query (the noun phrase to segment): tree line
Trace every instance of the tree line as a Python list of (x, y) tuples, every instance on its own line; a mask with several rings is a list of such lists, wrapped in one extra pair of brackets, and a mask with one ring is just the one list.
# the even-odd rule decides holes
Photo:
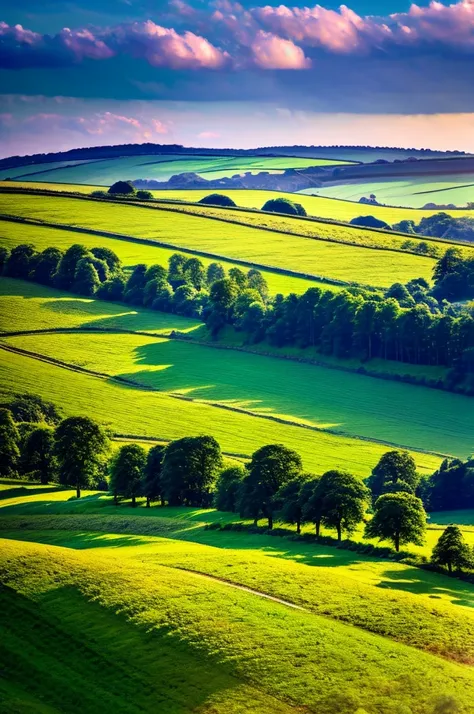
[[(421, 495), (429, 493), (438, 508), (440, 480), (446, 481), (446, 471), (455, 466), (446, 462), (430, 479), (419, 479), (413, 458), (405, 451), (392, 450), (383, 455), (365, 482), (345, 470), (332, 469), (320, 475), (305, 472), (299, 453), (281, 444), (269, 444), (257, 449), (246, 465), (226, 466), (219, 444), (212, 436), (206, 435), (179, 438), (165, 445), (156, 444), (147, 451), (140, 443), (125, 443), (112, 453), (109, 436), (100, 425), (89, 417), (75, 416), (63, 419), (53, 405), (33, 395), (19, 395), (0, 409), (0, 476), (34, 478), (44, 484), (56, 482), (76, 489), (76, 496), (80, 498), (82, 490), (88, 488), (108, 490), (117, 505), (121, 499), (129, 499), (134, 507), (138, 498), (145, 498), (147, 508), (155, 501), (172, 506), (215, 507), (219, 510), (239, 513), (241, 518), (266, 519), (270, 530), (276, 520), (295, 525), (298, 534), (303, 524), (312, 524), (318, 538), (322, 527), (335, 531), (340, 543), (344, 534), (350, 535), (363, 524), (365, 538), (391, 541), (397, 552), (403, 544), (423, 545), (427, 518)], [(452, 569), (474, 568), (474, 552), (465, 544), (459, 529), (450, 526), (443, 535), (433, 553), (433, 561)], [(474, 460), (464, 467), (471, 472), (471, 493), (474, 480)], [(448, 500), (446, 507), (451, 508), (454, 504)]]
[(471, 390), (472, 384), (463, 385), (467, 375), (474, 374), (474, 310), (472, 304), (458, 305), (443, 299), (444, 294), (455, 294), (458, 284), (466, 282), (474, 287), (474, 259), (464, 259), (457, 248), (449, 248), (435, 265), (433, 290), (423, 278), (410, 280), (405, 286), (397, 282), (384, 292), (354, 287), (337, 292), (311, 287), (302, 295), (293, 294), (269, 296), (268, 286), (262, 273), (254, 268), (246, 271), (234, 267), (227, 271), (220, 263), (214, 262), (205, 267), (199, 259), (176, 253), (171, 256), (167, 266), (139, 264), (126, 274), (119, 258), (111, 249), (100, 247), (89, 249), (78, 243), (64, 251), (51, 247), (38, 253), (32, 244), (22, 244), (9, 251), (0, 249), (0, 268), (6, 276), (31, 280), (89, 296), (132, 304), (203, 320), (215, 339), (227, 324), (244, 333), (246, 342), (252, 344), (267, 341), (274, 347), (295, 346), (302, 348), (313, 347), (324, 355), (368, 361), (375, 358), (413, 364), (451, 367), (447, 382), (434, 385)]

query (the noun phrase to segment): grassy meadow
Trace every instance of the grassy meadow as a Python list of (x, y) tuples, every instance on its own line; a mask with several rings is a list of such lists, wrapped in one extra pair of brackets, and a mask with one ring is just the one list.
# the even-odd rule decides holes
[(0, 194), (0, 213), (83, 227), (87, 229), (109, 231), (164, 242), (173, 246), (197, 250), (228, 258), (242, 259), (269, 268), (273, 267), (300, 272), (310, 275), (379, 287), (387, 287), (396, 282), (404, 283), (415, 277), (423, 277), (430, 282), (435, 259), (387, 250), (372, 250), (362, 247), (264, 231), (244, 225), (228, 224), (208, 218), (161, 210), (154, 210), (136, 206), (110, 204), (63, 197), (27, 195)]
[[(144, 388), (152, 388), (164, 393), (189, 397), (198, 402), (227, 405), (259, 415), (276, 417), (293, 423), (314, 426), (350, 436), (357, 436), (466, 458), (474, 449), (474, 411), (469, 397), (423, 387), (383, 380), (295, 362), (230, 350), (223, 350), (180, 341), (135, 335), (107, 334), (44, 334), (19, 336), (2, 340), (8, 345), (96, 372), (129, 380)], [(432, 419), (433, 414), (443, 414), (443, 420)]]
[[(64, 229), (59, 229), (36, 225), (14, 223), (0, 219), (1, 244), (10, 249), (15, 246), (27, 242), (33, 244), (39, 251), (51, 246), (65, 250), (74, 244), (79, 243), (89, 248), (100, 246), (107, 247), (114, 251), (123, 263), (125, 270), (132, 270), (135, 265), (142, 263), (149, 265), (157, 263), (166, 267), (170, 256), (181, 251), (182, 247), (166, 248), (156, 245), (105, 237), (86, 233), (78, 233)], [(311, 287), (317, 286), (335, 291), (341, 288), (337, 285), (273, 272), (269, 270), (262, 270), (271, 294), (281, 293), (286, 294), (293, 292), (297, 294), (302, 294)], [(239, 266), (231, 261), (220, 257), (218, 260), (226, 270)], [(206, 267), (217, 259), (199, 256), (202, 263)]]

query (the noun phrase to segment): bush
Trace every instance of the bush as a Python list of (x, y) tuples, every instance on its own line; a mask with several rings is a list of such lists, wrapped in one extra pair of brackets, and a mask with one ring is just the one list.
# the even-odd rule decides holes
[(146, 190), (139, 190), (136, 192), (136, 196), (138, 199), (145, 200), (151, 200), (153, 199), (153, 195), (150, 191)]
[(303, 206), (287, 198), (280, 197), (278, 198), (268, 200), (264, 205), (261, 210), (270, 212), (281, 213), (288, 215), (293, 215), (306, 216), (307, 214)]
[(355, 218), (350, 221), (350, 224), (360, 226), (382, 229), (390, 228), (389, 224), (371, 215), (366, 216), (360, 216)]
[(204, 197), (197, 202), (199, 203), (209, 205), (215, 205), (227, 207), (236, 207), (237, 204), (229, 197), (222, 194), (215, 193)]
[(136, 193), (135, 189), (131, 182), (127, 181), (118, 181), (113, 184), (108, 190), (108, 194), (119, 195), (131, 195)]

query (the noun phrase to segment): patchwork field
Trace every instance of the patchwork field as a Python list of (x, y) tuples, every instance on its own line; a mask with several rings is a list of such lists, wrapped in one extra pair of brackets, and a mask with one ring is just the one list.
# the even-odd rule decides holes
[(443, 204), (453, 204), (457, 206), (464, 206), (469, 202), (474, 202), (474, 174), (465, 173), (461, 174), (450, 174), (431, 178), (426, 176), (420, 177), (384, 180), (364, 181), (353, 180), (348, 183), (337, 183), (313, 190), (307, 190), (306, 192), (316, 193), (321, 196), (357, 201), (363, 196), (376, 195), (378, 201), (384, 203), (395, 206), (404, 206), (414, 208), (421, 208), (428, 203)]
[[(139, 385), (171, 394), (184, 395), (200, 402), (216, 403), (338, 432), (430, 451), (438, 451), (466, 458), (474, 449), (474, 412), (470, 398), (438, 390), (393, 382), (277, 359), (171, 340), (133, 335), (81, 334), (45, 334), (13, 337), (2, 341), (13, 347), (42, 355), (93, 371), (130, 380)], [(445, 415), (442, 423), (431, 418), (436, 413)], [(412, 405), (407, 414), (406, 404)]]
[(243, 259), (262, 266), (282, 268), (316, 276), (386, 288), (396, 282), (405, 282), (418, 276), (430, 281), (435, 259), (400, 252), (377, 250), (261, 230), (242, 225), (228, 224), (208, 218), (167, 211), (157, 211), (137, 206), (109, 204), (62, 197), (19, 195), (12, 196), (4, 194), (0, 196), (0, 213), (26, 217), (82, 227), (89, 229), (110, 231), (165, 242), (171, 245), (220, 255), (230, 259)]
[(36, 164), (27, 166), (0, 170), (0, 179), (10, 178), (35, 181), (44, 179), (51, 182), (96, 184), (108, 186), (118, 180), (152, 179), (166, 182), (174, 174), (192, 172), (211, 180), (247, 172), (256, 173), (263, 171), (274, 173), (280, 173), (286, 169), (297, 168), (306, 168), (312, 166), (327, 166), (342, 165), (352, 163), (344, 160), (293, 157), (207, 156), (175, 154), (147, 155), (78, 162), (63, 162)]

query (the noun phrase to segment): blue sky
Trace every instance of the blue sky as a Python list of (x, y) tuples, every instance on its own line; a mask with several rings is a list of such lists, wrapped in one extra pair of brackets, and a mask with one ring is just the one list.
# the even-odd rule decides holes
[(196, 0), (55, 0), (19, 0), (0, 10), (0, 155), (21, 154), (97, 144), (137, 141), (177, 142), (189, 145), (250, 146), (265, 144), (334, 144), (377, 143), (474, 151), (474, 0), (461, 0), (453, 3), (355, 0), (342, 7), (330, 0), (322, 4), (218, 0), (207, 3)]

